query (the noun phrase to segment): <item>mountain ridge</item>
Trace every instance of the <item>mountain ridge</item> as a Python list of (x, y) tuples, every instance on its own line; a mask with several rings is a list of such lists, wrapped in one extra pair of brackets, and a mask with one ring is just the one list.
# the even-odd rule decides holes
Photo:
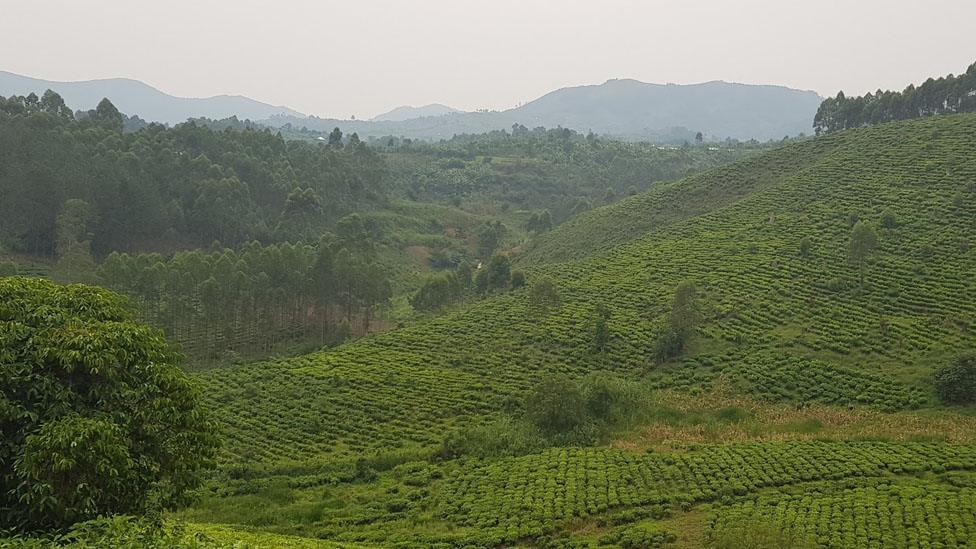
[(693, 140), (699, 130), (709, 140), (722, 140), (726, 138), (768, 140), (811, 132), (813, 118), (823, 99), (815, 92), (778, 85), (730, 83), (717, 80), (695, 84), (663, 84), (647, 83), (632, 79), (611, 79), (601, 84), (588, 84), (560, 88), (518, 107), (500, 111), (452, 112), (440, 115), (396, 120), (343, 120), (331, 118), (278, 116), (261, 122), (274, 127), (290, 126), (324, 132), (338, 126), (345, 134), (354, 132), (366, 137), (398, 136), (425, 139), (446, 139), (458, 134), (469, 134), (511, 129), (514, 125), (570, 128), (581, 132), (592, 131), (598, 134), (626, 140), (680, 143)]
[(102, 98), (108, 97), (119, 110), (131, 116), (138, 116), (149, 121), (173, 124), (184, 122), (189, 118), (198, 118), (202, 117), (218, 119), (233, 116), (243, 119), (262, 119), (277, 115), (298, 116), (305, 117), (303, 113), (287, 107), (269, 104), (238, 94), (223, 94), (207, 97), (180, 97), (168, 94), (142, 81), (126, 77), (70, 81), (55, 81), (36, 78), (0, 70), (0, 95), (26, 95), (32, 92), (40, 96), (47, 88), (57, 92), (73, 110), (86, 110), (94, 108)]

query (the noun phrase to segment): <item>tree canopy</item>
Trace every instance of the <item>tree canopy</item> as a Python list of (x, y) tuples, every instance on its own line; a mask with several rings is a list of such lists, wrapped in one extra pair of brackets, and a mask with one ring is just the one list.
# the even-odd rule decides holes
[(0, 278), (0, 434), (0, 529), (35, 531), (58, 529), (105, 514), (138, 514), (155, 507), (167, 508), (184, 502), (188, 491), (198, 485), (216, 450), (215, 430), (198, 404), (198, 396), (159, 332), (133, 321), (120, 296), (101, 289), (81, 285), (61, 286), (40, 279)]
[(42, 96), (0, 98), (0, 191), (0, 245), (19, 252), (52, 255), (58, 250), (57, 218), (70, 209), (68, 201), (79, 200), (87, 204), (91, 214), (84, 232), (94, 255), (100, 258), (113, 251), (159, 251), (166, 249), (206, 246), (216, 239), (232, 248), (254, 239), (264, 242), (312, 240), (346, 214), (382, 199), (383, 160), (357, 139), (343, 145), (284, 140), (281, 134), (247, 125), (218, 131), (194, 120), (171, 128), (153, 123), (133, 132), (122, 130), (126, 119), (107, 98), (95, 109), (76, 118), (58, 95), (49, 91)]
[(968, 67), (966, 73), (956, 76), (950, 75), (936, 79), (930, 78), (918, 87), (910, 85), (901, 92), (878, 90), (863, 96), (847, 98), (841, 91), (835, 97), (824, 99), (816, 114), (813, 125), (817, 134), (826, 133), (887, 122), (935, 115), (976, 111), (976, 62)]

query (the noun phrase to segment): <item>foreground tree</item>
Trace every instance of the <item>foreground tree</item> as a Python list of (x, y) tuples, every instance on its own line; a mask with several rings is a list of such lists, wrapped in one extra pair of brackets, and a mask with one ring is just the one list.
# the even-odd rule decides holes
[(60, 286), (38, 279), (12, 278), (0, 280), (0, 433), (0, 529), (39, 531), (62, 529), (74, 523), (109, 514), (137, 514), (184, 504), (189, 490), (198, 485), (217, 448), (214, 430), (198, 405), (197, 395), (158, 331), (133, 322), (120, 297), (105, 290), (80, 285)]

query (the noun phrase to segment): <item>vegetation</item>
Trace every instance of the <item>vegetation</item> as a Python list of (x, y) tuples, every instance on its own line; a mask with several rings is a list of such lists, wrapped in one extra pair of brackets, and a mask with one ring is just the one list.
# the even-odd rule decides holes
[(331, 342), (340, 341), (349, 335), (353, 327), (362, 333), (368, 332), (376, 312), (388, 304), (392, 291), (388, 273), (368, 250), (368, 240), (354, 231), (341, 237), (326, 234), (316, 246), (304, 244), (261, 245), (253, 241), (237, 251), (226, 249), (209, 253), (197, 251), (179, 252), (167, 258), (157, 254), (110, 254), (97, 270), (103, 285), (130, 296), (140, 318), (162, 328), (172, 341), (179, 343), (186, 352), (197, 358), (215, 358), (230, 350), (241, 352), (271, 349), (276, 343), (289, 340)]
[[(651, 408), (634, 420), (602, 431), (586, 404), (569, 436), (545, 433), (530, 419), (528, 399), (542, 380), (561, 375), (575, 383), (551, 398), (572, 410), (590, 394), (579, 380), (594, 370), (611, 370), (614, 378), (642, 385), (641, 394), (677, 390), (687, 398), (718, 388), (752, 396), (762, 405), (821, 406), (837, 414), (898, 414), (898, 424), (915, 425), (935, 402), (931, 375), (948, 353), (963, 353), (975, 344), (966, 322), (974, 316), (971, 281), (974, 257), (958, 244), (968, 238), (963, 220), (976, 202), (953, 200), (976, 176), (976, 166), (966, 161), (944, 170), (945, 159), (976, 157), (967, 135), (976, 130), (972, 114), (885, 125), (800, 142), (591, 211), (544, 234), (526, 254), (484, 266), (475, 276), (488, 296), (402, 328), (311, 355), (195, 374), (227, 436), (222, 476), (205, 503), (183, 515), (191, 521), (233, 523), (343, 542), (496, 545), (524, 539), (596, 545), (609, 530), (580, 537), (563, 526), (570, 520), (608, 520), (605, 515), (656, 505), (674, 507), (672, 517), (631, 519), (614, 528), (663, 521), (649, 530), (686, 535), (667, 521), (706, 520), (698, 505), (731, 505), (755, 491), (748, 480), (791, 471), (787, 484), (953, 469), (968, 470), (970, 443), (916, 443), (909, 438), (872, 442), (773, 443), (779, 436), (737, 409), (714, 411), (705, 424), (676, 424), (690, 432), (713, 423), (724, 429), (759, 429), (747, 459), (728, 443), (652, 455), (627, 450), (628, 429), (674, 429), (671, 411)], [(662, 321), (672, 322), (694, 326), (694, 344), (676, 357), (648, 368), (648, 354)], [(853, 217), (873, 225), (882, 244), (872, 252), (862, 291), (859, 268), (849, 255)], [(358, 465), (432, 459), (444, 474), (419, 487), (406, 485), (392, 474), (393, 465)], [(703, 460), (701, 468), (670, 488), (663, 500), (636, 479), (668, 483), (673, 466), (685, 459)], [(595, 502), (563, 490), (568, 478), (549, 475), (564, 468), (582, 478), (619, 478), (594, 485)], [(322, 508), (319, 519), (304, 519), (301, 504), (320, 490), (353, 503), (342, 509)], [(549, 279), (560, 301), (541, 316), (532, 301), (532, 286)], [(564, 466), (548, 457), (576, 452), (615, 457), (612, 462), (575, 459)], [(488, 291), (492, 269), (510, 275), (505, 291)], [(607, 319), (603, 352), (593, 352), (597, 318)], [(574, 449), (573, 445), (620, 439), (622, 449)], [(780, 427), (790, 436), (816, 437), (818, 426)], [(525, 270), (527, 289), (509, 292), (511, 272)], [(648, 460), (655, 465), (639, 476), (618, 464)], [(694, 280), (694, 299), (674, 299), (684, 280)], [(806, 258), (796, 252), (804, 236), (818, 243)], [(607, 249), (603, 222), (612, 218), (614, 247)], [(244, 506), (269, 505), (268, 515), (242, 510)], [(910, 160), (923, 150), (933, 164), (925, 165)], [(840, 431), (842, 440), (860, 436), (853, 426)], [(521, 463), (537, 463), (515, 481)], [(882, 223), (887, 210), (898, 222)], [(713, 468), (720, 458), (730, 469)]]
[[(0, 243), (11, 250), (50, 255), (59, 250), (59, 216), (73, 215), (74, 235), (82, 235), (98, 258), (114, 251), (160, 251), (209, 245), (215, 240), (232, 248), (254, 239), (264, 242), (294, 240), (316, 241), (322, 229), (330, 227), (345, 214), (381, 199), (384, 162), (357, 138), (335, 146), (286, 140), (269, 130), (215, 131), (190, 122), (169, 129), (155, 124), (133, 133), (123, 133), (121, 115), (107, 99), (87, 117), (77, 121), (57, 94), (50, 92), (39, 100), (34, 96), (0, 99), (0, 181)], [(90, 214), (83, 216), (69, 214), (73, 206), (82, 205)]]
[(377, 140), (374, 145), (386, 156), (395, 188), (413, 200), (479, 205), (485, 208), (530, 210), (521, 222), (529, 232), (541, 233), (596, 204), (600, 204), (647, 189), (657, 183), (674, 179), (746, 156), (764, 147), (757, 143), (727, 142), (714, 150), (704, 147), (667, 147), (645, 143), (630, 143), (604, 139), (563, 128), (528, 128), (516, 124), (511, 131), (494, 131), (477, 135), (461, 135), (434, 143), (391, 137)]
[(213, 427), (197, 404), (197, 394), (158, 332), (133, 322), (118, 296), (103, 290), (81, 286), (59, 286), (36, 279), (0, 278), (0, 337), (3, 343), (0, 355), (0, 430), (4, 434), (0, 449), (0, 528), (25, 532), (57, 530), (104, 514), (139, 513), (185, 503), (188, 491), (200, 485), (202, 471), (214, 456), (216, 441)]
[[(766, 152), (624, 145), (558, 130), (507, 132), (427, 144), (391, 141), (366, 154), (383, 160), (390, 195), (355, 213), (298, 223), (276, 237), (163, 253), (101, 253), (90, 228), (104, 221), (96, 202), (73, 196), (60, 203), (52, 228), (51, 276), (76, 276), (85, 264), (95, 280), (129, 294), (132, 307), (187, 348), (218, 356), (228, 348), (261, 349), (283, 340), (333, 341), (390, 308), (400, 326), (305, 355), (193, 369), (188, 380), (173, 370), (178, 403), (198, 398), (224, 442), (219, 452), (204, 446), (190, 465), (215, 457), (217, 465), (192, 506), (159, 517), (150, 511), (181, 498), (200, 479), (197, 465), (184, 486), (147, 479), (136, 503), (103, 508), (136, 516), (74, 527), (94, 540), (163, 539), (174, 545), (235, 540), (260, 546), (438, 547), (845, 547), (960, 546), (973, 538), (976, 441), (972, 404), (976, 257), (970, 247), (976, 202), (976, 114), (956, 114), (883, 124), (789, 142)], [(99, 385), (133, 381), (112, 369), (147, 363), (169, 372), (173, 362), (156, 331), (142, 327), (120, 328), (120, 347), (149, 340), (160, 349), (151, 362), (135, 351), (112, 355), (96, 344), (104, 324), (132, 324), (117, 295), (12, 277), (0, 287), (35, 288), (54, 303), (17, 309), (29, 322), (50, 322), (69, 295), (96, 296), (126, 317), (68, 322), (74, 336), (35, 362), (85, 362), (63, 376), (77, 395), (65, 398), (56, 419), (100, 452), (46, 452), (60, 440), (41, 425), (5, 450), (32, 456), (12, 462), (11, 476), (66, 453), (82, 468), (125, 464), (126, 432), (139, 399), (108, 392), (126, 416), (71, 410)], [(712, 152), (747, 158), (668, 183), (637, 180), (636, 174), (663, 158), (680, 158), (674, 166), (704, 166)], [(0, 333), (29, 350), (61, 332), (7, 316), (0, 299)], [(58, 131), (91, 126), (95, 136), (119, 119), (106, 105)], [(359, 146), (337, 132), (314, 150), (351, 162)], [(203, 445), (214, 433), (201, 421), (180, 420)], [(59, 534), (96, 513), (90, 508), (56, 524)], [(16, 246), (8, 274), (29, 270)], [(122, 142), (143, 133), (188, 131), (184, 127), (119, 133)], [(31, 361), (0, 355), (14, 375)], [(395, 201), (397, 192), (439, 204)], [(38, 123), (55, 114), (39, 112), (20, 118)], [(648, 191), (613, 202), (633, 185)], [(588, 174), (556, 185), (558, 174)], [(315, 202), (304, 190), (291, 203)]]
[(976, 63), (970, 65), (966, 73), (958, 76), (950, 75), (936, 79), (930, 78), (918, 87), (910, 85), (902, 92), (884, 91), (878, 90), (860, 97), (848, 98), (840, 91), (835, 98), (826, 98), (817, 111), (814, 121), (816, 135), (888, 122), (944, 114), (971, 112), (976, 110)]
[(964, 355), (959, 357), (951, 364), (938, 369), (935, 373), (935, 387), (943, 401), (952, 404), (970, 404), (976, 402), (976, 355)]

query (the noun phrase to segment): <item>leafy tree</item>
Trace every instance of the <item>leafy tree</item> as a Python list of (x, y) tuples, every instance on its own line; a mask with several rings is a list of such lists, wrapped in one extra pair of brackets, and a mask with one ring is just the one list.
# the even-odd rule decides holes
[(611, 314), (609, 309), (602, 304), (598, 304), (594, 312), (593, 345), (594, 352), (603, 352), (606, 348), (610, 335), (608, 324)]
[(74, 244), (89, 240), (89, 227), (97, 221), (97, 217), (91, 206), (82, 199), (70, 199), (65, 201), (61, 212), (56, 221), (56, 251), (59, 256), (65, 254), (69, 247)]
[(700, 315), (697, 304), (697, 285), (691, 281), (683, 281), (676, 289), (669, 318), (669, 326), (684, 340), (690, 339), (700, 320)]
[(121, 132), (123, 124), (124, 117), (108, 98), (103, 98), (97, 105), (93, 111), (89, 111), (89, 119), (96, 123), (112, 130)]
[(879, 244), (878, 236), (874, 228), (864, 221), (858, 221), (852, 229), (848, 245), (848, 255), (851, 261), (857, 265), (859, 272), (860, 284), (863, 288), (865, 277), (865, 266), (868, 259), (874, 252)]
[(936, 389), (943, 401), (950, 404), (971, 404), (976, 402), (976, 354), (967, 354), (959, 357), (951, 364), (944, 366), (935, 372), (935, 383)]
[(678, 355), (685, 350), (688, 342), (693, 336), (700, 319), (697, 303), (697, 286), (692, 281), (684, 281), (677, 286), (673, 300), (671, 311), (668, 317), (667, 325), (660, 331), (656, 340), (653, 353), (657, 362), (663, 362)]
[(43, 111), (59, 118), (68, 119), (73, 119), (74, 115), (70, 108), (66, 105), (62, 97), (52, 90), (48, 89), (41, 97), (39, 105)]
[(489, 281), (490, 277), (488, 268), (482, 267), (476, 271), (474, 278), (474, 283), (476, 291), (480, 294), (483, 295), (489, 291), (490, 285)]
[(494, 290), (504, 290), (509, 288), (511, 280), (511, 264), (507, 255), (498, 253), (492, 256), (486, 268), (488, 288)]
[(585, 421), (585, 405), (582, 394), (576, 384), (564, 376), (557, 375), (544, 378), (529, 395), (525, 402), (525, 415), (539, 430), (548, 435), (570, 432)]
[(511, 277), (511, 289), (517, 289), (523, 287), (526, 283), (526, 277), (524, 271), (513, 271)]
[(342, 143), (343, 135), (341, 131), (337, 126), (331, 132), (328, 137), (328, 145), (333, 148), (338, 148), (342, 147)]
[(489, 258), (500, 246), (507, 230), (507, 228), (498, 220), (480, 225), (477, 230), (479, 255), (483, 258)]
[(800, 240), (798, 248), (798, 252), (801, 257), (809, 257), (812, 255), (813, 247), (813, 240), (809, 237), (804, 237)]
[(197, 404), (196, 393), (159, 332), (133, 322), (119, 295), (87, 286), (59, 286), (39, 279), (11, 278), (0, 280), (0, 318), (17, 330), (6, 330), (0, 360), (0, 505), (0, 528), (33, 531), (67, 528), (70, 524), (106, 514), (139, 514), (154, 506), (171, 507), (185, 502), (189, 490), (199, 485), (202, 472), (215, 455), (216, 441), (213, 427)]
[(543, 210), (539, 212), (533, 212), (530, 216), (526, 224), (526, 228), (530, 231), (538, 234), (544, 232), (551, 230), (552, 226), (552, 218), (549, 210)]
[(552, 280), (546, 277), (541, 277), (532, 284), (529, 294), (530, 306), (534, 309), (541, 312), (546, 312), (551, 308), (558, 307), (560, 303), (560, 297), (555, 285)]
[(880, 223), (883, 228), (888, 229), (892, 229), (897, 227), (898, 223), (897, 219), (893, 212), (887, 209), (882, 212), (881, 217)]
[(700, 132), (697, 132), (695, 136), (695, 140), (696, 144), (701, 145), (703, 142), (703, 133), (699, 131)]

